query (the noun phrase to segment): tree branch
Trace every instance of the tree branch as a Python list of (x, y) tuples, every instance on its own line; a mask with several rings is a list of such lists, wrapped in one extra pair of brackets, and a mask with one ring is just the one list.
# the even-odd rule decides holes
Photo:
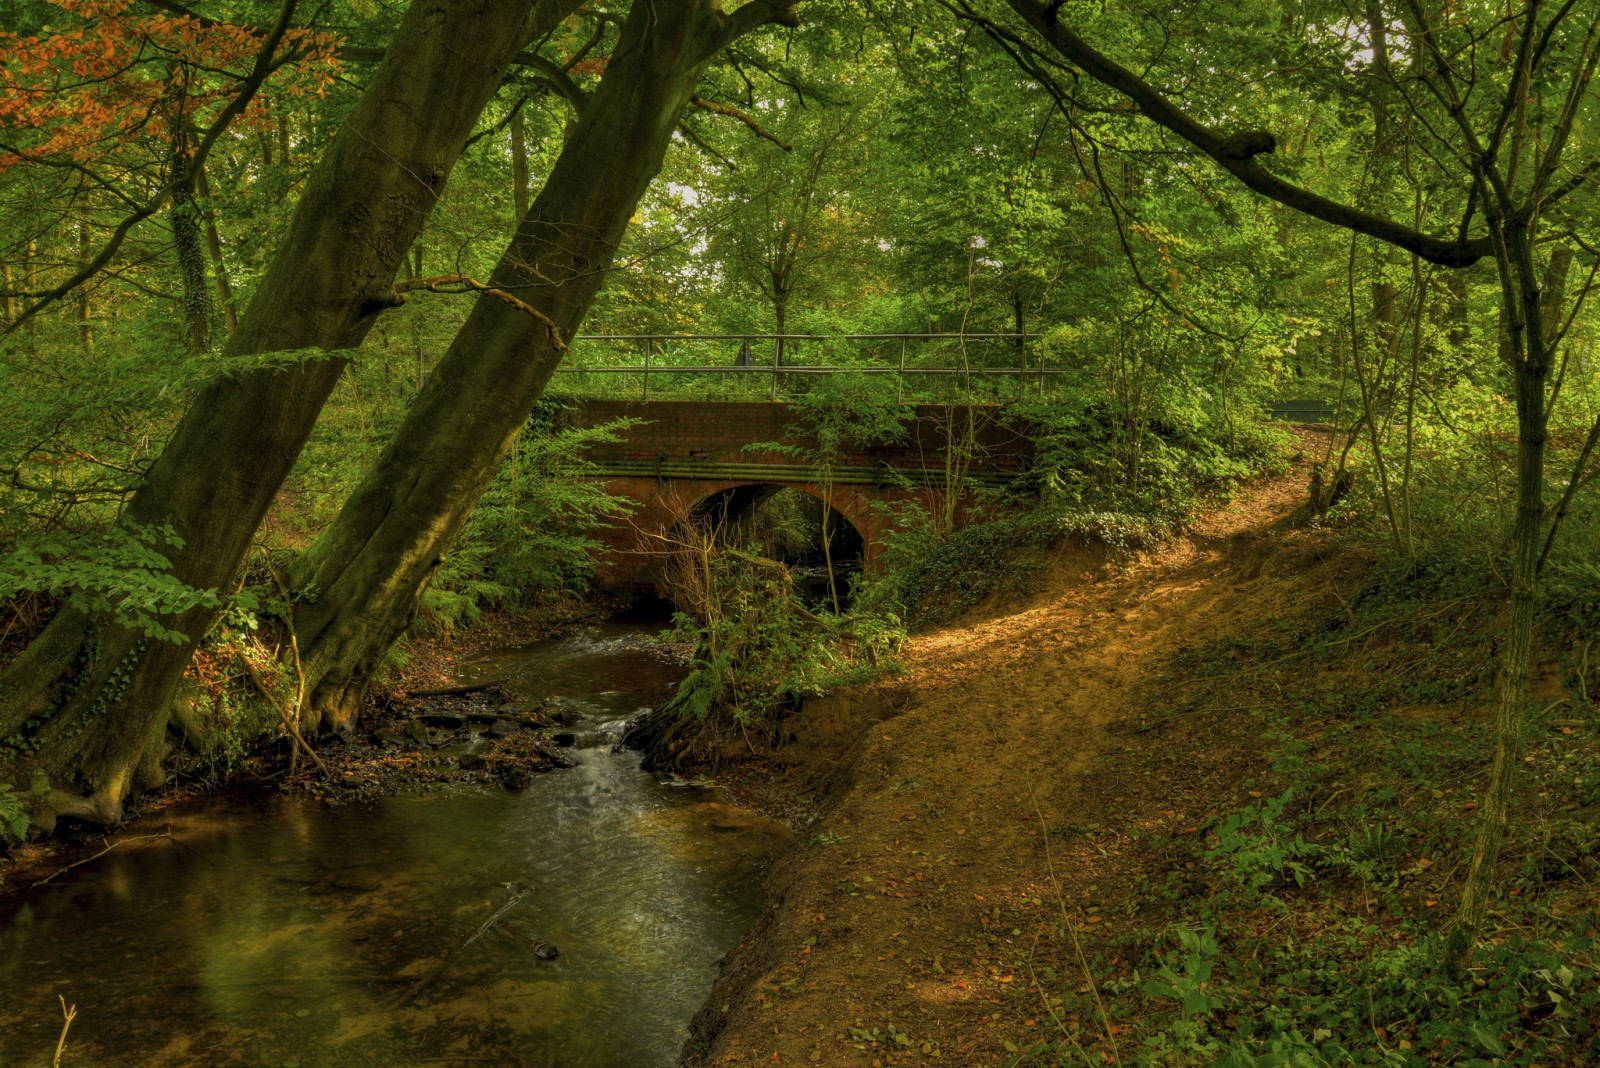
[(1600, 437), (1600, 417), (1597, 417), (1575, 462), (1571, 478), (1556, 508), (1551, 525), (1541, 550), (1535, 570), (1536, 575), (1541, 573), (1551, 552), (1559, 530), (1579, 487), (1583, 484), (1585, 469)]
[(719, 102), (708, 100), (698, 95), (690, 96), (690, 103), (708, 112), (737, 119), (758, 136), (770, 141), (786, 152), (792, 152), (792, 146), (782, 140), (767, 130), (751, 115), (737, 108)]
[(407, 280), (395, 283), (394, 292), (425, 291), (447, 293), (464, 291), (444, 289), (443, 286), (460, 286), (468, 290), (491, 296), (532, 317), (544, 326), (550, 344), (558, 353), (567, 354), (570, 348), (562, 338), (556, 325), (545, 313), (506, 291), (483, 283), (463, 274), (451, 274), (431, 278)]
[(565, 68), (541, 56), (531, 54), (526, 65), (539, 72), (554, 92), (566, 99), (580, 116), (589, 99), (589, 94), (574, 82)]
[(776, 24), (794, 28), (801, 24), (793, 6), (799, 0), (749, 0), (730, 15), (723, 15), (720, 31), (713, 35), (705, 55), (714, 55), (753, 30), (769, 24)]
[(1466, 267), (1492, 252), (1487, 239), (1448, 240), (1435, 237), (1298, 187), (1267, 170), (1254, 157), (1273, 150), (1276, 140), (1265, 131), (1250, 131), (1227, 137), (1195, 120), (1142, 78), (1091, 47), (1087, 42), (1055, 21), (1046, 6), (1034, 0), (1007, 0), (1008, 5), (1053, 47), (1095, 79), (1129, 99), (1143, 115), (1206, 154), (1245, 185), (1260, 194), (1296, 210), (1357, 233), (1366, 234), (1413, 253), (1430, 262), (1449, 267)]
[(715, 159), (730, 171), (737, 171), (738, 167), (732, 160), (715, 149), (696, 134), (685, 122), (680, 120), (677, 127), (678, 131), (689, 141), (703, 152)]

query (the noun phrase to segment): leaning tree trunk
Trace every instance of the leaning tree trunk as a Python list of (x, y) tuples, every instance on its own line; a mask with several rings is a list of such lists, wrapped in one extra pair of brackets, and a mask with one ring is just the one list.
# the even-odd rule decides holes
[(519, 432), (600, 286), (638, 202), (658, 171), (679, 116), (711, 56), (740, 34), (764, 22), (793, 20), (786, 3), (753, 4), (728, 17), (713, 0), (661, 0), (632, 7), (604, 76), (488, 284), (529, 306), (523, 310), (493, 294), (481, 296), (386, 448), (329, 527), (294, 567), (294, 588), (315, 590), (315, 598), (296, 604), (293, 621), (310, 693), (307, 722), (326, 730), (348, 731), (367, 687), (390, 646), (413, 618), (422, 591)]
[[(184, 542), (169, 553), (175, 578), (193, 588), (219, 589), (230, 579), (347, 361), (337, 353), (358, 346), (380, 311), (400, 301), (391, 284), (401, 259), (424, 223), (470, 131), (519, 48), (536, 33), (551, 29), (575, 0), (418, 0), (411, 5), (369, 86), (313, 171), (273, 260), (224, 352), (231, 357), (316, 347), (329, 355), (251, 369), (218, 378), (202, 389), (126, 510), (125, 525), (172, 529)], [(161, 745), (168, 704), (196, 643), (217, 613), (203, 607), (162, 620), (189, 638), (181, 643), (149, 640), (94, 612), (63, 609), (0, 677), (0, 736), (24, 735), (29, 756), (3, 776), (34, 787), (37, 823), (48, 830), (58, 813), (113, 823)]]

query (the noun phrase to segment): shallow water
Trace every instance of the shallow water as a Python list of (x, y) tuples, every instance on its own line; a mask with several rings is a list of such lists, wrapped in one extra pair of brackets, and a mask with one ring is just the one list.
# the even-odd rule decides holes
[[(50, 1065), (61, 1021), (58, 994), (77, 1007), (62, 1067), (139, 1065), (395, 1066), (438, 1065), (627, 1068), (674, 1064), (689, 1019), (710, 990), (716, 961), (758, 916), (766, 865), (786, 843), (782, 828), (717, 803), (708, 792), (663, 786), (637, 769), (638, 756), (604, 746), (580, 751), (577, 768), (538, 776), (525, 792), (473, 786), (337, 808), (291, 797), (227, 798), (167, 810), (129, 835), (171, 829), (172, 838), (129, 846), (39, 888), (0, 915), (0, 1067)], [(463, 677), (510, 678), (507, 688), (541, 698), (552, 696), (585, 717), (575, 730), (616, 732), (622, 719), (661, 699), (684, 670), (628, 628), (611, 627), (588, 637), (540, 643), (463, 668)], [(522, 886), (532, 888), (492, 929), (451, 956), (435, 979), (403, 999)], [(542, 961), (529, 948), (537, 940), (559, 947), (558, 959)]]

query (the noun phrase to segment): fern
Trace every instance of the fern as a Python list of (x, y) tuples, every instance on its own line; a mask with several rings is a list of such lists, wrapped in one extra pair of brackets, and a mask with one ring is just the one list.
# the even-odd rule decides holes
[(21, 798), (13, 792), (13, 788), (11, 784), (0, 783), (0, 838), (9, 843), (19, 842), (25, 837), (30, 826), (30, 820), (23, 807)]

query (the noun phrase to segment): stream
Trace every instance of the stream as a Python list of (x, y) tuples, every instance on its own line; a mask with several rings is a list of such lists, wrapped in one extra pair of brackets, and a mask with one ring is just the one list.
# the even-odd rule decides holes
[[(690, 1018), (711, 990), (717, 961), (759, 916), (765, 870), (789, 840), (783, 827), (717, 802), (715, 791), (663, 785), (638, 769), (639, 756), (605, 744), (577, 751), (578, 766), (537, 776), (526, 791), (471, 785), (338, 807), (286, 795), (232, 793), (162, 810), (123, 832), (128, 836), (171, 832), (171, 837), (130, 845), (0, 905), (0, 1068), (51, 1066), (63, 1015), (57, 996), (77, 1007), (61, 1068), (247, 1066), (292, 1067), (470, 1065), (512, 1068), (640, 1068), (674, 1065)], [(553, 697), (580, 716), (577, 732), (614, 740), (627, 717), (662, 700), (686, 670), (634, 627), (615, 623), (585, 635), (501, 651), (461, 669), (464, 680), (507, 678), (506, 689), (533, 698)], [(460, 945), (524, 887), (528, 892), (478, 940)], [(548, 961), (533, 950), (543, 942), (560, 950)]]

